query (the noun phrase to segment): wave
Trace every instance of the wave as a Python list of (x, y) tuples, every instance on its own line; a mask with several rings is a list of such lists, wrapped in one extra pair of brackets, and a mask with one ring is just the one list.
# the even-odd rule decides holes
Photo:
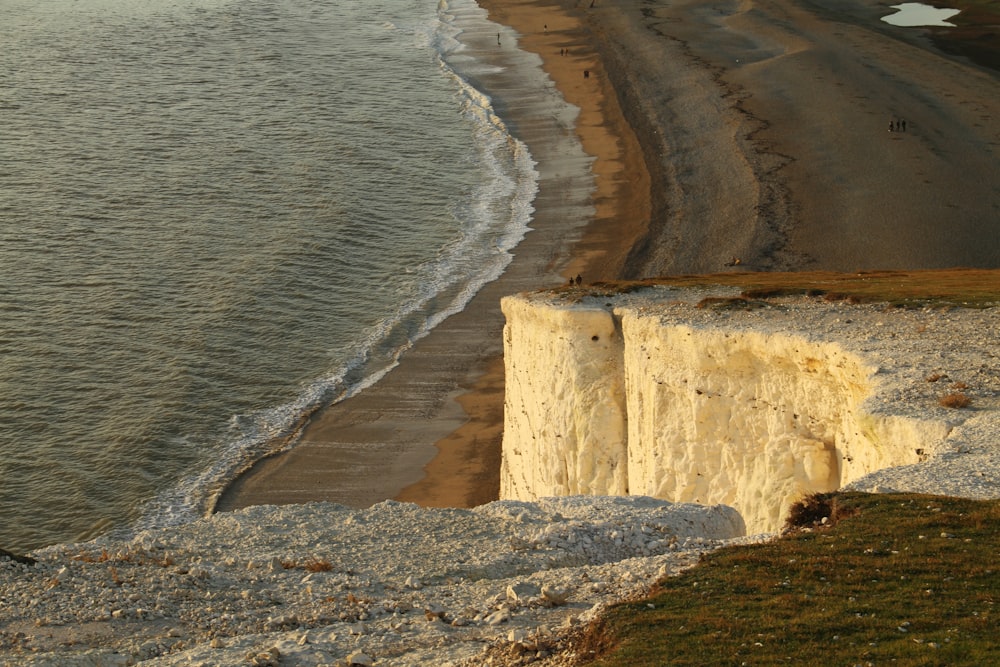
[[(493, 106), (493, 100), (457, 70), (453, 63), (461, 60), (463, 72), (496, 71), (497, 67), (484, 59), (469, 63), (470, 52), (463, 40), (470, 26), (459, 27), (451, 10), (459, 3), (440, 2), (436, 15), (426, 25), (414, 28), (386, 22), (385, 30), (408, 32), (419, 45), (430, 48), (441, 74), (452, 82), (458, 104), (456, 113), (472, 126), (478, 165), (485, 174), (468, 198), (453, 203), (451, 212), (463, 231), (455, 241), (445, 246), (431, 262), (420, 267), (422, 291), (403, 303), (350, 350), (341, 366), (307, 384), (296, 398), (284, 404), (230, 418), (228, 439), (209, 467), (186, 478), (150, 501), (133, 524), (113, 532), (120, 536), (142, 530), (185, 523), (211, 513), (220, 494), (232, 480), (262, 458), (294, 446), (310, 416), (317, 411), (348, 398), (375, 384), (397, 365), (402, 355), (446, 318), (462, 310), (483, 286), (501, 276), (514, 257), (511, 252), (529, 231), (539, 176), (526, 145), (514, 137)], [(484, 11), (478, 20), (486, 24)]]

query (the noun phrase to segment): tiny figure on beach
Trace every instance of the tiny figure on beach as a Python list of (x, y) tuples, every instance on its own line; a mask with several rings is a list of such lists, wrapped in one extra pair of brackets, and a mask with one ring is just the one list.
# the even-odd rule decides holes
[(498, 45), (501, 45), (501, 35), (499, 32), (497, 35), (497, 41)]
[(576, 286), (577, 285), (581, 285), (582, 283), (582, 276), (578, 274), (575, 279)]
[(590, 74), (589, 70), (584, 70), (584, 78), (589, 78)]
[(888, 130), (889, 132), (893, 132), (894, 130), (894, 124), (893, 120), (890, 120), (889, 122), (889, 126)]
[(543, 27), (544, 32), (547, 34), (547, 24), (544, 24)]
[(905, 119), (901, 119), (901, 122), (900, 120), (902, 131), (905, 132), (906, 130), (906, 123)]

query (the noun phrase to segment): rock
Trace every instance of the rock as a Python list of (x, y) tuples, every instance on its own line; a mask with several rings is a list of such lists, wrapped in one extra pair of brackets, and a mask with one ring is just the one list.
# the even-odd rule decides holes
[(375, 664), (372, 658), (363, 652), (357, 651), (347, 656), (346, 663), (348, 666), (355, 667), (369, 667)]
[(554, 586), (549, 584), (542, 585), (541, 592), (542, 596), (549, 602), (557, 606), (566, 604), (568, 599), (569, 591), (564, 588)]
[(519, 582), (508, 586), (506, 592), (507, 598), (512, 601), (523, 604), (527, 602), (531, 597), (536, 597), (540, 594), (540, 590), (538, 586), (527, 582)]
[(501, 609), (486, 616), (484, 620), (488, 625), (493, 626), (499, 625), (510, 620), (510, 612), (504, 609)]
[(279, 667), (281, 655), (278, 647), (272, 647), (267, 651), (248, 656), (248, 662), (255, 667)]
[(442, 606), (435, 604), (429, 604), (423, 609), (428, 620), (435, 620), (444, 618), (446, 611)]

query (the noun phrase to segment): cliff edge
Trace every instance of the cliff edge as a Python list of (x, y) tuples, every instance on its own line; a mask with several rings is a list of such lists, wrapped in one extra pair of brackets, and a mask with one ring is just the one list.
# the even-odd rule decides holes
[(671, 501), (731, 505), (743, 516), (748, 534), (779, 530), (790, 505), (808, 494), (843, 489), (909, 491), (982, 498), (1000, 496), (1000, 331), (995, 308), (974, 309), (933, 306), (906, 308), (798, 296), (763, 299), (745, 298), (736, 287), (682, 288), (653, 284), (620, 292), (582, 287), (508, 297), (503, 301), (506, 389), (501, 498), (527, 500), (563, 495), (643, 495)]

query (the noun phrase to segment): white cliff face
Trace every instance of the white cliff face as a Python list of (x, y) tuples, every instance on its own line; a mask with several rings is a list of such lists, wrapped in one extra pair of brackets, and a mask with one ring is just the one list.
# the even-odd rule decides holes
[(872, 366), (833, 343), (813, 343), (794, 335), (696, 328), (685, 325), (665, 325), (659, 317), (625, 311), (622, 315), (625, 345), (630, 493), (680, 501), (731, 505), (741, 511), (749, 531), (772, 531), (783, 523), (788, 506), (809, 493), (831, 491), (876, 469), (920, 461), (918, 451), (927, 450), (942, 441), (948, 429), (941, 423), (925, 422), (905, 433), (906, 437), (885, 438), (885, 434), (898, 434), (897, 418), (868, 415), (862, 404), (875, 390)]
[(628, 494), (624, 380), (621, 336), (611, 312), (600, 308), (568, 309), (539, 307), (522, 300), (505, 300), (504, 305), (508, 320), (504, 333), (506, 369), (505, 444), (501, 476), (501, 498), (532, 500), (545, 496)]
[[(884, 329), (885, 314), (866, 306), (803, 305), (803, 312), (711, 312), (676, 303), (669, 306), (633, 295), (560, 301), (548, 294), (505, 298), (506, 410), (500, 497), (525, 500), (570, 494), (645, 495), (669, 501), (729, 505), (739, 510), (750, 533), (779, 530), (791, 504), (810, 493), (832, 491), (881, 469), (916, 464), (946, 449), (948, 433), (962, 418), (937, 406), (925, 376), (931, 372), (886, 356), (883, 347), (922, 359), (920, 346), (899, 338), (901, 333), (919, 334), (920, 323), (900, 322), (902, 331)], [(848, 336), (813, 327), (816, 316), (834, 323), (840, 308), (853, 308)], [(941, 352), (925, 351), (936, 362), (947, 361)], [(872, 332), (863, 331), (864, 319), (871, 319)]]

